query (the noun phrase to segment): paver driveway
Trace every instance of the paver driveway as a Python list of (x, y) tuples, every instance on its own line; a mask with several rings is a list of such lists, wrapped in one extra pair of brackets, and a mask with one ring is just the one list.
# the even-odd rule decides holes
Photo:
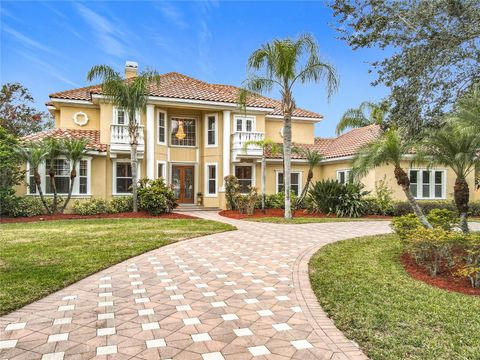
[(388, 223), (383, 221), (292, 225), (258, 223), (225, 219), (212, 212), (201, 212), (194, 215), (235, 224), (239, 231), (211, 235), (176, 243), (144, 254), (111, 267), (0, 319), (0, 359), (88, 359), (94, 357), (114, 359), (202, 359), (207, 360), (228, 359), (366, 359), (365, 355), (338, 331), (319, 306), (308, 282), (308, 258), (323, 244), (352, 237), (390, 232)]

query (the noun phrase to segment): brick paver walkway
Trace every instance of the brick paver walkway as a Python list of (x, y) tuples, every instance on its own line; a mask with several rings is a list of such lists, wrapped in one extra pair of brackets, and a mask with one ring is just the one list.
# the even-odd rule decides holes
[(212, 212), (201, 212), (194, 215), (235, 224), (239, 231), (211, 235), (176, 243), (144, 254), (109, 268), (15, 312), (0, 318), (0, 359), (89, 359), (93, 357), (115, 359), (200, 359), (204, 360), (231, 359), (366, 359), (365, 355), (334, 326), (317, 303), (308, 281), (308, 260), (315, 250), (324, 244), (352, 237), (390, 232), (388, 223), (383, 221), (294, 225), (267, 224), (225, 219)]

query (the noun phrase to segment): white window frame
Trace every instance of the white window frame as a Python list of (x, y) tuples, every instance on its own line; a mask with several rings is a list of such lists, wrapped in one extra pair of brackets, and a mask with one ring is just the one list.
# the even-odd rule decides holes
[[(164, 110), (158, 110), (157, 113), (157, 119), (156, 123), (157, 125), (156, 129), (157, 133), (157, 144), (160, 145), (167, 145), (168, 137), (168, 123), (169, 121), (167, 116), (167, 112)], [(160, 135), (159, 118), (159, 114), (162, 113), (164, 114), (165, 127), (164, 125), (164, 137), (165, 141), (160, 141)]]
[[(299, 183), (298, 186), (298, 190), (299, 194), (297, 195), (298, 197), (301, 193), (303, 188), (303, 172), (301, 171), (291, 171), (291, 174), (298, 174), (298, 179)], [(275, 178), (276, 180), (275, 185), (275, 189), (277, 195), (279, 192), (279, 175), (282, 174), (283, 174), (283, 170), (276, 170), (275, 173), (276, 173)]]
[[(205, 174), (204, 179), (205, 177), (204, 192), (204, 197), (217, 197), (218, 195), (218, 165), (217, 161), (212, 163), (205, 163)], [(210, 166), (214, 166), (215, 168), (215, 193), (209, 193), (209, 181), (211, 180), (209, 177), (209, 171), (208, 171)]]
[[(169, 123), (167, 132), (168, 136), (168, 143), (170, 147), (181, 148), (195, 148), (199, 147), (199, 120), (198, 116), (188, 115), (179, 115), (173, 114), (169, 116), (168, 123)], [(195, 122), (195, 127), (196, 131), (195, 136), (195, 144), (194, 146), (190, 145), (178, 145), (172, 144), (171, 133), (170, 134), (171, 127), (171, 123), (172, 119), (177, 119), (194, 120)]]
[[(118, 115), (118, 110), (121, 108), (114, 106), (113, 109), (113, 113), (112, 124), (115, 125), (122, 125), (117, 123)], [(136, 111), (136, 120), (139, 125), (140, 123), (140, 118), (141, 120), (140, 112), (138, 111)], [(129, 122), (128, 114), (125, 110), (125, 119), (126, 123), (122, 126), (128, 126)]]
[[(408, 171), (408, 176), (410, 180), (410, 171), (418, 171), (417, 178), (417, 184), (416, 182), (417, 190), (417, 196), (415, 196), (415, 199), (422, 200), (446, 200), (446, 193), (447, 169), (438, 169), (434, 168), (430, 169), (426, 168), (409, 168)], [(435, 179), (434, 172), (443, 172), (442, 179), (442, 197), (435, 197)], [(424, 170), (430, 172), (430, 179), (429, 183), (430, 191), (430, 197), (423, 197), (423, 174)]]
[[(80, 168), (80, 162), (77, 163), (76, 168), (77, 176), (74, 181), (74, 184), (72, 192), (72, 197), (91, 197), (91, 165), (92, 157), (86, 156), (81, 159), (87, 161), (87, 193), (83, 194), (79, 194), (80, 182), (79, 178)], [(52, 197), (54, 193), (46, 193), (46, 182), (51, 180), (46, 170), (46, 165), (44, 161), (43, 163), (39, 165), (38, 171), (41, 178), (41, 187), (43, 192), (46, 197)], [(39, 195), (37, 188), (34, 193), (30, 193), (30, 165), (28, 162), (26, 165), (26, 172), (27, 194), (34, 196)], [(66, 159), (66, 156), (58, 156), (57, 159)], [(62, 195), (66, 196), (69, 193), (58, 193), (58, 195)], [(69, 168), (71, 172), (71, 162), (69, 162)]]
[[(239, 167), (250, 166), (252, 169), (251, 174), (252, 172), (252, 181), (251, 185), (252, 187), (256, 186), (256, 164), (254, 163), (236, 163), (233, 170), (234, 170), (233, 174), (236, 174), (236, 168)], [(243, 193), (241, 194), (245, 194), (247, 193)]]
[[(131, 160), (127, 158), (123, 159), (114, 158), (113, 160), (112, 158), (112, 195), (119, 195), (123, 196), (132, 195), (132, 193), (130, 192), (122, 193), (118, 193), (116, 190), (116, 178), (117, 170), (116, 168), (117, 162), (126, 162), (130, 164)], [(140, 173), (141, 167), (140, 163), (139, 161), (137, 168), (137, 181), (139, 180), (141, 176), (140, 177), (141, 171)]]
[(340, 183), (341, 183), (340, 176), (341, 178), (341, 173), (344, 173), (345, 178), (345, 182), (341, 184), (345, 184), (349, 183), (349, 178), (351, 175), (351, 169), (340, 169), (336, 171), (336, 180)]
[[(167, 162), (165, 161), (161, 161), (157, 160), (156, 163), (156, 178), (158, 178), (162, 177), (165, 181), (166, 184), (167, 180)], [(158, 171), (158, 165), (161, 164), (163, 165), (163, 169), (162, 174), (159, 174)]]
[[(205, 132), (204, 130), (205, 136), (204, 134), (205, 142), (205, 146), (206, 148), (217, 147), (218, 145), (218, 114), (216, 113), (211, 113), (209, 114), (205, 114)], [(214, 139), (214, 144), (208, 144), (208, 135), (209, 129), (208, 127), (209, 117), (214, 117), (215, 121), (214, 130), (215, 134)]]
[[(233, 121), (234, 132), (252, 132), (256, 132), (256, 116), (252, 115), (240, 115), (236, 114), (235, 116), (234, 114), (234, 123)], [(252, 129), (251, 131), (247, 131), (246, 128), (246, 120), (251, 120), (252, 122)], [(242, 120), (242, 130), (237, 130), (237, 120)]]

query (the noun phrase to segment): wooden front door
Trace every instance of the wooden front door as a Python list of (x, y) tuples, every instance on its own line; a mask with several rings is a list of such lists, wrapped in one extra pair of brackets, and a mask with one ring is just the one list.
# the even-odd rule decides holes
[(172, 165), (172, 183), (174, 192), (177, 198), (178, 203), (194, 203), (194, 166), (182, 166)]

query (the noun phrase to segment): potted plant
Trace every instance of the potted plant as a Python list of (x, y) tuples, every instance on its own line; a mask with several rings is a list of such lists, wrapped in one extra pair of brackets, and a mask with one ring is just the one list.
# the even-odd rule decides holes
[(197, 204), (198, 206), (202, 206), (203, 204), (203, 194), (201, 192), (197, 192)]

